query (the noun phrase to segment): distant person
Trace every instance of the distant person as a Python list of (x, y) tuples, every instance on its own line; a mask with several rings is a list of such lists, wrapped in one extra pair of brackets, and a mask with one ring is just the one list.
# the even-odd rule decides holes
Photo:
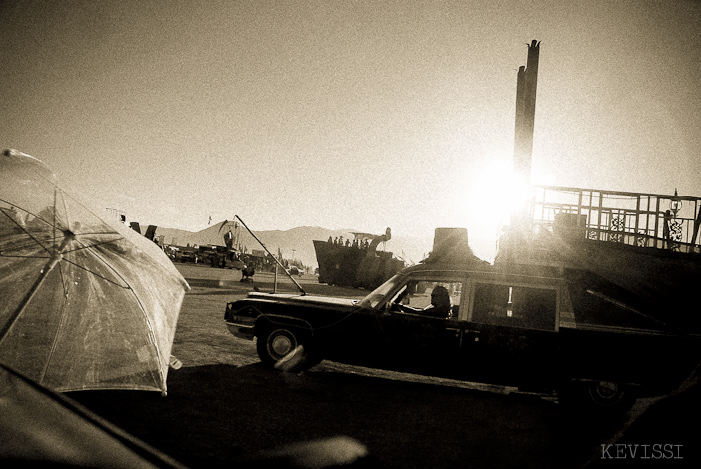
[(329, 236), (328, 241), (326, 241), (330, 244), (333, 244), (333, 240), (332, 236)]
[(255, 273), (255, 269), (254, 269), (253, 265), (248, 265), (243, 267), (242, 272), (242, 277), (240, 281), (243, 282), (250, 282), (252, 281), (252, 277)]
[(664, 248), (671, 248), (672, 246), (670, 236), (670, 224), (672, 219), (671, 210), (665, 210), (663, 217), (663, 230)]

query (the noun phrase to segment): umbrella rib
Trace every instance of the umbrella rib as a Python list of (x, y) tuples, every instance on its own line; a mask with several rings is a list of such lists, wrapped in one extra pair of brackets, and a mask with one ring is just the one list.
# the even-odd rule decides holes
[(89, 273), (104, 280), (117, 286), (124, 289), (131, 289), (127, 282), (118, 274), (112, 269), (113, 271), (127, 286), (122, 285), (106, 277), (87, 268), (69, 260), (64, 258), (63, 261), (68, 263)]
[[(29, 211), (24, 209), (17, 205), (3, 199), (0, 199), (1, 201), (10, 205), (24, 212), (45, 223), (51, 227), (52, 223), (41, 216)], [(7, 214), (7, 208), (0, 208), (0, 212), (1, 211), (12, 221), (18, 226), (24, 230), (24, 229), (14, 218)]]
[(6, 251), (0, 251), (0, 257), (13, 258), (30, 258), (45, 259), (50, 258), (50, 256), (30, 255), (14, 255), (6, 254)]
[(62, 311), (60, 322), (53, 339), (51, 348), (47, 359), (40, 376), (39, 383), (42, 384), (45, 377), (51, 364), (52, 359), (58, 343), (60, 333), (66, 321), (66, 315), (67, 313), (66, 308), (67, 292), (62, 265), (59, 262), (58, 267), (59, 276), (61, 277), (61, 284), (63, 291), (64, 300), (61, 311)]
[[(7, 213), (7, 209), (0, 207), (0, 211), (13, 223), (18, 227), (38, 245), (49, 253), (53, 251), (42, 244), (42, 242), (16, 220)], [(48, 240), (54, 245), (54, 252), (55, 250), (56, 241), (61, 237), (55, 235), (56, 222), (52, 223), (33, 213), (23, 209), (16, 205), (2, 199), (0, 200), (24, 211), (45, 223), (54, 229), (54, 236)], [(122, 236), (115, 232), (111, 233), (107, 232), (88, 232), (84, 233), (74, 233), (74, 237), (112, 234)], [(81, 248), (63, 251), (63, 253), (71, 252), (81, 250), (93, 246), (109, 243), (115, 241), (113, 239), (90, 245), (82, 245)], [(31, 256), (16, 256), (19, 257), (33, 257)], [(0, 251), (0, 255), (4, 255), (4, 253)], [(10, 258), (15, 256), (6, 256)]]
[[(18, 308), (11, 315), (7, 321), (0, 329), (0, 342), (2, 342), (19, 317), (34, 297), (39, 288), (44, 282), (51, 271), (59, 264), (63, 257), (60, 252), (54, 252), (49, 259), (49, 261), (39, 275), (22, 300)], [(69, 242), (73, 239), (72, 236), (66, 236), (62, 242), (62, 244), (59, 250), (68, 245)]]
[[(81, 241), (81, 247), (74, 249), (64, 251), (64, 253), (70, 252), (74, 252), (91, 248), (105, 244), (113, 243), (117, 239), (124, 239), (120, 236), (119, 238), (115, 238), (113, 239), (107, 240), (92, 244), (83, 244)], [(87, 235), (104, 234), (106, 233), (95, 232), (97, 233), (82, 233), (76, 234), (76, 238)]]
[[(113, 239), (98, 243), (87, 245), (82, 242), (80, 248), (71, 250), (65, 252), (75, 252), (83, 250), (90, 250), (97, 259), (98, 259), (118, 277), (126, 286), (121, 285), (114, 281), (109, 279), (102, 275), (92, 271), (78, 264), (67, 259), (63, 259), (67, 262), (96, 276), (121, 288), (133, 290), (125, 278), (120, 275), (99, 253), (98, 251), (93, 250), (94, 247), (110, 243), (116, 241)], [(94, 234), (104, 234), (102, 233), (91, 233)]]
[[(40, 241), (25, 230), (25, 234), (33, 241), (33, 243), (28, 241), (21, 244), (17, 243), (9, 250), (4, 250), (0, 251), (0, 256), (5, 257), (35, 258), (45, 258), (48, 256), (34, 255), (19, 255), (7, 254), (9, 253), (27, 248), (32, 246), (37, 245), (43, 248), (49, 255), (50, 258), (51, 251), (43, 245)], [(52, 237), (49, 241), (56, 241)]]
[[(5, 216), (13, 223), (18, 227), (28, 236), (33, 240), (41, 247), (49, 253), (52, 251), (46, 247), (30, 232), (17, 221), (6, 212), (6, 209), (2, 208), (4, 209), (0, 209)], [(37, 217), (43, 221), (46, 221), (38, 217)], [(31, 212), (26, 212), (29, 213)]]
[[(167, 393), (167, 364), (166, 367), (166, 374), (162, 370), (163, 364), (161, 358), (160, 347), (156, 337), (152, 322), (146, 313), (146, 309), (140, 297), (136, 293), (127, 280), (123, 277), (103, 259), (99, 252), (94, 252), (95, 257), (99, 259), (104, 265), (112, 270), (114, 274), (122, 280), (127, 287), (121, 287), (127, 289), (132, 292), (147, 325), (150, 339), (152, 344), (156, 350), (156, 359), (158, 363), (158, 371), (163, 383), (162, 393)], [(87, 271), (102, 278), (103, 277), (90, 271)], [(93, 246), (86, 246), (87, 249)], [(105, 278), (107, 282), (111, 280)], [(83, 268), (73, 263), (72, 263), (78, 267)]]
[[(58, 264), (59, 271), (59, 275), (61, 278), (61, 285), (63, 290), (64, 304), (62, 309), (61, 320), (59, 326), (56, 331), (49, 355), (41, 374), (40, 383), (42, 383), (49, 367), (58, 343), (59, 335), (65, 321), (66, 313), (65, 302), (67, 298), (67, 293), (63, 271), (61, 264)], [(54, 186), (54, 199), (53, 222), (52, 226), (54, 235), (53, 238), (53, 242), (54, 252), (56, 249), (56, 213), (57, 215), (56, 205), (58, 188)], [(64, 208), (68, 214), (68, 211), (64, 201)], [(73, 232), (71, 235), (73, 239), (75, 239), (75, 235)], [(68, 244), (65, 244), (64, 248), (68, 248)], [(63, 251), (60, 255), (64, 255)]]

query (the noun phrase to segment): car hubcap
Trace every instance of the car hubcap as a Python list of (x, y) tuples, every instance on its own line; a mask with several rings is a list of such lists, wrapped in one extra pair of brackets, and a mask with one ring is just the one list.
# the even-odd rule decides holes
[(278, 356), (282, 357), (291, 352), (293, 348), (293, 344), (292, 340), (288, 337), (284, 335), (276, 335), (271, 341), (270, 345), (273, 353)]
[(618, 391), (618, 387), (616, 383), (610, 382), (599, 382), (596, 387), (599, 395), (604, 398), (611, 398), (615, 396)]

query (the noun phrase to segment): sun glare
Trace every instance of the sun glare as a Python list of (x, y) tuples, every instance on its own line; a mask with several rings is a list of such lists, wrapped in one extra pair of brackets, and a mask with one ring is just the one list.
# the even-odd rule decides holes
[(490, 260), (494, 258), (498, 238), (504, 226), (509, 225), (512, 220), (512, 214), (521, 209), (526, 208), (530, 194), (530, 188), (524, 180), (514, 175), (511, 165), (511, 157), (493, 157), (488, 164), (474, 174), (470, 184), (465, 187), (459, 197), (462, 202), (459, 213), (461, 226), (467, 226), (471, 246), (484, 260)]
[(481, 174), (469, 196), (472, 201), (470, 205), (474, 206), (475, 202), (480, 206), (479, 211), (484, 215), (489, 214), (489, 219), (493, 221), (495, 230), (501, 225), (509, 225), (511, 218), (511, 214), (526, 207), (530, 193), (530, 188), (522, 178), (514, 174), (510, 164), (502, 160), (494, 160)]
[[(515, 221), (514, 216), (518, 211), (528, 209), (529, 200), (532, 196), (532, 186), (512, 171), (512, 155), (493, 156), (481, 169), (475, 169), (467, 184), (456, 193), (457, 199), (461, 201), (456, 210), (458, 226), (467, 227), (471, 246), (481, 258), (492, 261), (496, 254), (497, 242), (504, 228)], [(544, 173), (534, 168), (531, 175), (532, 184), (554, 185), (554, 175)], [(469, 180), (466, 175), (463, 180)]]

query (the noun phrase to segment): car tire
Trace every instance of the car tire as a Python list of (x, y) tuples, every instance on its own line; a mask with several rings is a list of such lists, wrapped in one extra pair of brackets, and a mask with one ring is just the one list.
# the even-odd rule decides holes
[(636, 399), (629, 387), (619, 383), (607, 381), (585, 381), (581, 382), (571, 382), (559, 390), (558, 395), (558, 401), (570, 411), (585, 412), (619, 414), (627, 412), (634, 404)]
[(286, 367), (284, 371), (298, 372), (306, 370), (316, 365), (321, 361), (309, 346), (309, 341), (301, 338), (299, 333), (295, 332), (293, 328), (278, 327), (269, 329), (258, 337), (256, 346), (259, 357), (264, 365), (268, 367), (273, 367), (286, 357), (293, 352), (301, 354), (295, 358), (294, 368)]

